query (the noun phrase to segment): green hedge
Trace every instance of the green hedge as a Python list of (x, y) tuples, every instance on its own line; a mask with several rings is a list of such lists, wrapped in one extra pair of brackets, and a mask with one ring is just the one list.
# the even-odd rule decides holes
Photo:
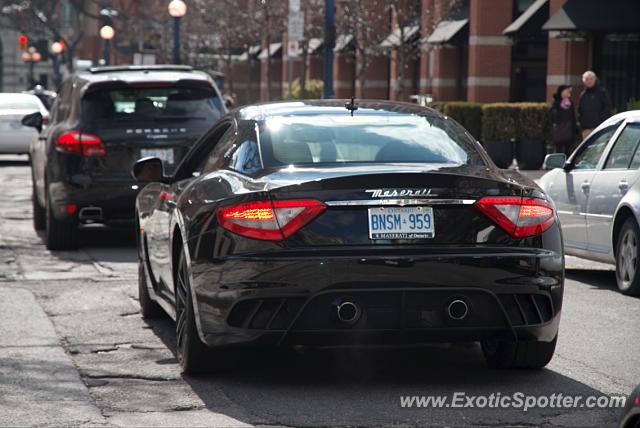
[(627, 111), (636, 110), (640, 110), (640, 100), (635, 100), (637, 99), (633, 98), (629, 100), (627, 107)]
[(509, 141), (517, 139), (524, 140), (548, 140), (550, 132), (550, 117), (548, 104), (542, 103), (500, 103), (484, 104), (458, 101), (450, 102), (439, 101), (428, 104), (430, 107), (455, 120), (468, 130), (470, 134), (482, 141)]
[[(306, 81), (305, 86), (305, 99), (318, 99), (322, 98), (323, 88), (323, 80), (312, 79)], [(291, 92), (291, 99), (301, 99), (301, 85), (299, 79), (295, 79), (292, 83)], [(288, 98), (288, 88), (285, 88), (284, 94), (285, 92), (284, 99)]]
[(484, 104), (482, 107), (483, 116), (482, 117), (482, 131), (481, 133), (483, 141), (502, 141), (507, 142), (517, 138), (518, 125), (520, 109), (514, 103), (493, 103), (491, 104)]
[(546, 141), (550, 134), (550, 116), (548, 104), (543, 103), (518, 103), (514, 105), (519, 109), (516, 132), (516, 138), (520, 140), (535, 140)]

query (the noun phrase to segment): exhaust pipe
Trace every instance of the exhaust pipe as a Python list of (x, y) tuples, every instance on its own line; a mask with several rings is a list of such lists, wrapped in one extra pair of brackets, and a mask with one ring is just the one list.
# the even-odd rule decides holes
[(340, 322), (345, 323), (352, 324), (358, 321), (361, 315), (361, 310), (359, 305), (349, 300), (345, 300), (340, 302), (335, 305), (337, 318)]
[(452, 320), (459, 321), (463, 320), (467, 317), (469, 313), (469, 309), (468, 304), (464, 301), (459, 299), (455, 299), (450, 302), (446, 309), (447, 314)]
[(103, 221), (102, 208), (98, 207), (87, 207), (80, 210), (78, 215), (78, 219), (83, 222), (90, 223)]

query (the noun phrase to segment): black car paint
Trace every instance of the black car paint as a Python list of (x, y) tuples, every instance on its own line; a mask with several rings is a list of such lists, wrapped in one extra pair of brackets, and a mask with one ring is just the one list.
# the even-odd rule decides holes
[[(177, 157), (183, 156), (194, 143), (212, 123), (203, 123), (199, 129), (187, 129), (177, 137), (171, 134), (167, 139), (156, 140), (119, 131), (107, 130), (96, 132), (87, 129), (83, 121), (82, 100), (86, 93), (111, 87), (150, 82), (176, 87), (194, 85), (211, 89), (221, 98), (220, 94), (210, 77), (187, 69), (165, 70), (160, 67), (127, 67), (98, 73), (82, 72), (70, 76), (62, 85), (52, 111), (52, 123), (42, 132), (30, 151), (35, 196), (42, 207), (50, 197), (52, 212), (57, 220), (77, 219), (77, 213), (69, 214), (66, 210), (66, 204), (76, 204), (79, 209), (90, 206), (102, 208), (104, 223), (113, 226), (133, 224), (135, 199), (138, 193), (138, 187), (129, 172), (132, 163), (140, 157), (140, 148), (175, 148)], [(75, 153), (66, 153), (56, 150), (55, 142), (60, 135), (70, 130), (79, 130), (98, 134), (107, 150), (107, 156), (95, 157), (81, 156)]]
[[(436, 239), (428, 241), (369, 241), (366, 234), (366, 207), (333, 207), (292, 236), (280, 242), (260, 241), (239, 236), (219, 227), (214, 211), (221, 205), (271, 198), (313, 198), (325, 201), (370, 199), (364, 188), (440, 188), (440, 198), (475, 199), (488, 195), (518, 195), (548, 199), (532, 181), (512, 172), (500, 171), (482, 154), (487, 166), (459, 166), (415, 164), (308, 167), (267, 169), (248, 176), (225, 168), (195, 178), (188, 175), (191, 162), (198, 158), (214, 128), (194, 148), (174, 175), (163, 183), (150, 183), (139, 194), (136, 207), (140, 229), (140, 253), (147, 273), (149, 294), (174, 318), (174, 275), (180, 250), (184, 250), (188, 263), (200, 337), (207, 345), (305, 343), (333, 344), (352, 343), (420, 343), (428, 341), (475, 340), (492, 337), (551, 341), (557, 334), (562, 303), (564, 272), (562, 239), (557, 217), (553, 226), (540, 236), (514, 240), (470, 205), (435, 205)], [(382, 302), (395, 302), (410, 313), (410, 301), (423, 301), (428, 313), (425, 328), (408, 328), (405, 319), (389, 319), (387, 324), (330, 325), (329, 301), (345, 296), (356, 299), (378, 294), (382, 314), (390, 308)], [(244, 303), (262, 299), (262, 303), (277, 299), (280, 311), (295, 300), (289, 325), (281, 328), (253, 328), (249, 325), (233, 325), (229, 317)], [(477, 307), (490, 305), (497, 315), (483, 325), (435, 323), (429, 326), (428, 318), (443, 309), (440, 305), (457, 296), (477, 300)], [(539, 322), (515, 325), (506, 300), (515, 299), (514, 307), (520, 304), (517, 296), (548, 299), (551, 313)], [(327, 325), (320, 330), (297, 328), (298, 323), (304, 324), (305, 311), (316, 312), (318, 304), (326, 306), (326, 314), (317, 314)], [(424, 114), (425, 109), (398, 103), (370, 102), (376, 108), (395, 108)], [(247, 115), (241, 108), (233, 112), (215, 128), (235, 125)], [(317, 110), (318, 105), (337, 106), (339, 102), (309, 103)]]

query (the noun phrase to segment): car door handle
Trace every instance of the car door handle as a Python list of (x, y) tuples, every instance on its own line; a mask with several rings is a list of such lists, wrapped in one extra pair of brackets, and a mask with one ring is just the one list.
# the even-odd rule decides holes
[(585, 194), (589, 193), (590, 187), (590, 183), (586, 182), (583, 182), (581, 186), (582, 190)]
[(628, 190), (629, 186), (628, 182), (626, 181), (620, 181), (618, 185), (619, 190), (624, 193)]

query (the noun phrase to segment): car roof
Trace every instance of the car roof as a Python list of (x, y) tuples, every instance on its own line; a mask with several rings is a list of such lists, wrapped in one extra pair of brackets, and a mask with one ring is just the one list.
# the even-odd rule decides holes
[(77, 79), (89, 84), (101, 82), (118, 81), (129, 83), (133, 83), (150, 81), (165, 82), (172, 82), (182, 80), (196, 80), (212, 82), (212, 78), (207, 74), (203, 72), (194, 70), (193, 68), (188, 66), (168, 65), (157, 65), (155, 66), (117, 66), (95, 67), (77, 73)]
[[(351, 100), (333, 100), (319, 100), (287, 101), (264, 103), (257, 104), (241, 107), (234, 111), (236, 117), (241, 120), (263, 121), (270, 117), (278, 116), (323, 114), (344, 112), (349, 113), (344, 104)], [(358, 110), (354, 110), (354, 115), (358, 115), (358, 111), (367, 110), (367, 114), (376, 113), (382, 114), (391, 113), (414, 115), (445, 116), (433, 109), (410, 103), (379, 100), (354, 100)]]

